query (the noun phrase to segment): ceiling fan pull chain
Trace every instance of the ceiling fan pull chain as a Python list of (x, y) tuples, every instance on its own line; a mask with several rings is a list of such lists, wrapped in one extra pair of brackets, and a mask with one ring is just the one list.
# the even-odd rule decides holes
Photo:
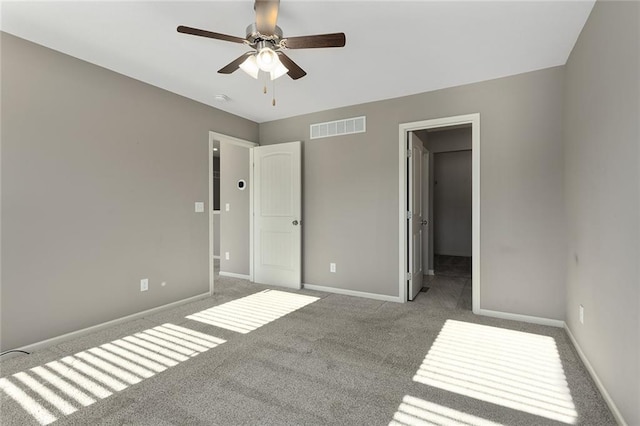
[(272, 106), (276, 107), (275, 90), (275, 85), (276, 79), (272, 80), (272, 85), (273, 83), (272, 90), (272, 97), (273, 95), (272, 102)]
[(267, 77), (267, 73), (263, 73), (265, 77), (264, 81), (264, 85), (263, 92), (265, 94), (267, 94), (267, 81), (268, 83)]

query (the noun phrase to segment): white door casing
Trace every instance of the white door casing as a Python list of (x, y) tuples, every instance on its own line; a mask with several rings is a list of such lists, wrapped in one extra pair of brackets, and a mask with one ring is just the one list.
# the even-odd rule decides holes
[(423, 149), (422, 142), (417, 138), (413, 136), (413, 132), (408, 132), (408, 151), (412, 153), (408, 160), (409, 172), (409, 191), (408, 198), (409, 202), (408, 211), (412, 213), (408, 220), (408, 224), (410, 240), (409, 251), (409, 271), (411, 278), (408, 285), (408, 296), (409, 300), (414, 300), (422, 288), (423, 276), (423, 257), (422, 253), (423, 243), (423, 231), (422, 227), (423, 213), (422, 191), (423, 175)]
[(408, 179), (407, 148), (407, 134), (414, 131), (453, 126), (464, 124), (471, 124), (472, 132), (472, 249), (472, 311), (476, 314), (485, 314), (489, 315), (492, 311), (481, 309), (481, 288), (480, 215), (480, 144), (480, 113), (469, 114), (404, 123), (399, 124), (398, 141), (398, 159), (399, 163), (398, 186), (399, 193), (398, 214), (399, 239), (398, 278), (398, 302), (404, 302), (408, 300), (407, 272), (409, 237), (407, 233), (407, 222), (406, 218), (408, 193), (407, 189), (409, 185)]
[(301, 146), (300, 141), (280, 144), (256, 147), (252, 149), (254, 182), (253, 191), (253, 280), (257, 283), (301, 289)]

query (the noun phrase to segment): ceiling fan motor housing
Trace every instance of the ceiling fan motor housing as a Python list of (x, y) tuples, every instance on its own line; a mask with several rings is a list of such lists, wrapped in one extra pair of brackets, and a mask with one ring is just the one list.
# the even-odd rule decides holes
[(247, 27), (246, 32), (246, 40), (250, 45), (255, 46), (261, 42), (267, 42), (272, 45), (270, 47), (274, 48), (280, 44), (280, 40), (283, 38), (283, 34), (282, 30), (279, 26), (275, 26), (274, 34), (268, 35), (262, 34), (259, 32), (255, 23), (252, 23)]

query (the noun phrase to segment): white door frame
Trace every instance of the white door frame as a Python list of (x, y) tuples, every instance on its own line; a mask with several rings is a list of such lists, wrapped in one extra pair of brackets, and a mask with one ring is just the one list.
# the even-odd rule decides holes
[(472, 128), (472, 309), (475, 314), (480, 314), (480, 113), (471, 114), (399, 124), (399, 296), (402, 302), (407, 302), (407, 251), (408, 244), (406, 227), (407, 215), (407, 136), (409, 132), (421, 130), (465, 124), (471, 124)]
[[(220, 133), (209, 131), (208, 153), (209, 155), (209, 181), (208, 185), (209, 191), (208, 195), (209, 199), (208, 207), (209, 217), (209, 295), (214, 295), (214, 231), (213, 220), (214, 218), (213, 207), (213, 144), (215, 140), (222, 141), (251, 149), (259, 144), (230, 136)], [(250, 191), (251, 203), (253, 202), (252, 190), (253, 191), (251, 182), (252, 178), (252, 171), (248, 182)], [(250, 246), (252, 246), (252, 233), (253, 221), (250, 219)], [(253, 281), (253, 276), (251, 273), (251, 281)]]

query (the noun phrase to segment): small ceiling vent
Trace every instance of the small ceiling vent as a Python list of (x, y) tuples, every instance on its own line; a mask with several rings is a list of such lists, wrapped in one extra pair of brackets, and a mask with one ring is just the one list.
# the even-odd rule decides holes
[(366, 132), (366, 117), (364, 116), (315, 124), (310, 125), (310, 138), (313, 139), (323, 138), (349, 134), (362, 133)]

